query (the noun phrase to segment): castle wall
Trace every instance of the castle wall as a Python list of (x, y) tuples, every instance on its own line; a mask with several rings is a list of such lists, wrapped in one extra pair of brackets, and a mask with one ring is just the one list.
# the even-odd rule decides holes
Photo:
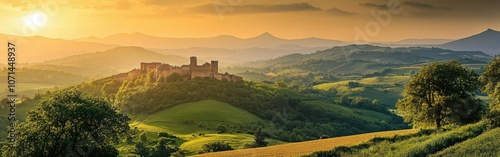
[(142, 73), (150, 72), (154, 72), (157, 80), (160, 76), (166, 78), (174, 73), (178, 73), (182, 76), (187, 77), (193, 79), (197, 77), (209, 77), (214, 78), (220, 80), (227, 79), (228, 81), (237, 82), (244, 80), (242, 77), (237, 76), (226, 73), (222, 74), (218, 72), (218, 61), (211, 61), (211, 63), (206, 63), (200, 66), (197, 65), (197, 57), (190, 57), (190, 65), (183, 65), (180, 67), (176, 67), (165, 64), (159, 62), (155, 62), (149, 63), (141, 62), (141, 69), (135, 69), (127, 73), (118, 74), (113, 76), (113, 79), (118, 80), (124, 81), (124, 80), (138, 76)]
[(141, 71), (139, 69), (135, 69), (127, 73), (127, 76), (130, 78), (136, 77), (140, 75)]
[(158, 67), (162, 65), (163, 64), (159, 62), (147, 63), (141, 62), (141, 71), (145, 72), (149, 72), (154, 70)]

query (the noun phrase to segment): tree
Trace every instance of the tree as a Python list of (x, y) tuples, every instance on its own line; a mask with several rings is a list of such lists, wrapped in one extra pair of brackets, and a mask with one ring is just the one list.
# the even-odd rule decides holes
[(494, 100), (491, 104), (490, 102), (490, 108), (492, 109), (496, 109), (494, 108), (500, 109), (500, 98), (500, 56), (497, 55), (490, 60), (492, 60), (489, 64), (485, 66), (483, 74), (480, 76), (480, 80), (483, 85), (482, 91), (486, 93)]
[(214, 152), (230, 150), (235, 150), (227, 143), (226, 143), (219, 141), (215, 141), (217, 142), (211, 142), (203, 145), (202, 148), (204, 152)]
[(146, 143), (147, 141), (147, 137), (146, 132), (142, 132), (144, 133), (141, 133), (139, 137), (141, 142)]
[(218, 133), (222, 133), (226, 132), (226, 128), (223, 124), (218, 124), (216, 127), (216, 131), (217, 129)]
[(480, 78), (481, 83), (483, 84), (483, 89), (482, 87), (483, 92), (487, 93), (493, 100), (490, 104), (490, 110), (485, 116), (485, 120), (491, 129), (492, 128), (500, 127), (500, 56), (497, 55), (490, 60), (492, 60), (489, 64), (484, 67), (484, 71)]
[(176, 149), (169, 146), (168, 144), (172, 142), (167, 138), (163, 137), (162, 137), (160, 138), (159, 138), (157, 143), (154, 148), (154, 151), (152, 155), (154, 157), (166, 157), (170, 156), (173, 152), (177, 151)]
[(261, 127), (258, 127), (254, 134), (255, 146), (258, 147), (263, 147), (267, 146), (268, 142), (266, 141), (265, 140), (265, 136), (263, 132)]
[(261, 127), (258, 127), (254, 134), (254, 142), (246, 144), (245, 145), (244, 147), (247, 148), (252, 148), (263, 147), (267, 146), (268, 142), (266, 140), (265, 142), (265, 137), (264, 132), (263, 132)]
[(471, 70), (462, 66), (458, 61), (449, 61), (447, 62), (436, 62), (422, 67), (420, 71), (413, 77), (407, 85), (404, 92), (404, 97), (397, 102), (396, 106), (398, 110), (402, 112), (406, 122), (413, 122), (414, 127), (434, 126), (438, 129), (447, 124), (462, 124), (471, 123), (479, 120), (484, 109), (481, 101), (475, 97), (475, 92), (479, 91), (479, 85), (478, 76)]
[(495, 88), (500, 80), (500, 56), (497, 55), (491, 59), (491, 62), (487, 65), (485, 66), (483, 74), (480, 76), (480, 80), (483, 85), (484, 85), (482, 89), (483, 91), (484, 92), (490, 94), (490, 95), (495, 93)]
[(118, 143), (120, 137), (127, 134), (129, 130), (128, 120), (130, 120), (127, 115), (122, 114), (104, 100), (98, 98), (90, 97), (78, 91), (72, 90), (55, 92), (50, 97), (40, 101), (33, 109), (28, 112), (28, 116), (25, 122), (21, 123), (18, 128), (18, 138), (13, 148), (7, 148), (4, 152), (3, 156), (68, 156), (118, 156), (118, 151), (110, 143)]
[(135, 147), (135, 151), (134, 149), (133, 153), (140, 156), (141, 157), (149, 157), (150, 155), (150, 150), (143, 144), (145, 143), (140, 142), (136, 144)]

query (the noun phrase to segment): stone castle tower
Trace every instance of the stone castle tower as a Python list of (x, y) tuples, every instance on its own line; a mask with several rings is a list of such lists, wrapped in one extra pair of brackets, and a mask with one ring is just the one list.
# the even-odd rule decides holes
[(172, 66), (168, 64), (164, 64), (159, 62), (154, 62), (150, 63), (142, 62), (141, 63), (140, 69), (135, 69), (127, 73), (121, 73), (112, 77), (118, 80), (123, 80), (135, 77), (143, 73), (147, 73), (152, 72), (156, 79), (161, 78), (166, 78), (171, 75), (177, 73), (186, 78), (193, 79), (197, 77), (206, 77), (215, 78), (219, 80), (227, 80), (233, 82), (238, 82), (242, 81), (242, 77), (226, 73), (223, 74), (219, 73), (218, 66), (218, 61), (211, 61), (211, 63), (205, 63), (202, 65), (197, 65), (197, 57), (194, 56), (190, 57), (190, 61), (189, 65), (183, 65), (179, 67), (177, 66)]

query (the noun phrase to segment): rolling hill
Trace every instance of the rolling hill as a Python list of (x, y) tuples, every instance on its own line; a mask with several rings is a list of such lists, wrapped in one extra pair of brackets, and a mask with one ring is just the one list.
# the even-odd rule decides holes
[[(98, 51), (102, 51), (116, 47), (115, 45), (110, 45), (106, 44), (89, 42), (75, 41), (60, 39), (49, 38), (40, 36), (22, 37), (15, 36), (3, 34), (0, 34), (0, 39), (7, 39), (11, 38), (16, 41), (16, 46), (18, 54), (18, 63), (30, 63), (41, 62), (54, 59), (57, 59), (70, 56), (94, 52)], [(6, 60), (1, 60), (0, 63), (6, 63)]]
[(216, 133), (215, 130), (205, 130), (207, 129), (199, 126), (199, 124), (206, 125), (215, 126), (220, 123), (229, 123), (233, 124), (242, 123), (255, 123), (260, 121), (264, 121), (257, 116), (245, 110), (235, 107), (232, 105), (218, 101), (212, 100), (204, 100), (202, 101), (180, 104), (154, 113), (154, 114), (149, 115), (145, 118), (138, 117), (137, 119), (142, 119), (139, 123), (138, 121), (131, 123), (133, 127), (135, 123), (140, 128), (148, 128), (148, 126), (158, 126), (167, 127), (168, 132), (173, 134), (183, 136), (181, 135), (191, 136), (192, 133), (197, 134), (201, 132), (209, 132)]
[[(232, 126), (242, 125), (246, 123), (256, 123), (266, 121), (245, 110), (241, 109), (229, 104), (214, 100), (203, 100), (201, 101), (180, 104), (149, 115), (142, 114), (144, 115), (135, 116), (131, 123), (131, 127), (137, 127), (141, 130), (144, 130), (151, 133), (166, 132), (170, 133), (182, 139), (183, 142), (179, 144), (180, 148), (184, 150), (188, 154), (195, 154), (202, 149), (203, 144), (215, 141), (227, 141), (233, 148), (242, 149), (245, 143), (249, 143), (253, 141), (253, 135), (242, 132), (237, 133), (233, 128), (229, 128), (227, 133), (218, 134), (215, 128), (218, 124), (223, 124), (227, 127)], [(271, 145), (280, 144), (284, 142), (272, 139), (269, 139)], [(200, 136), (200, 132), (205, 135)]]
[(492, 29), (487, 29), (487, 30), (478, 34), (453, 41), (437, 46), (443, 48), (462, 51), (481, 51), (486, 53), (490, 55), (496, 55), (500, 54), (500, 46), (497, 41), (500, 41), (500, 32)]
[(141, 62), (164, 62), (173, 65), (179, 65), (186, 64), (190, 61), (186, 58), (170, 55), (165, 55), (138, 47), (116, 47), (108, 50), (71, 56), (35, 64), (30, 64), (26, 67), (33, 69), (42, 69), (62, 71), (73, 74), (79, 75), (91, 79), (97, 79), (123, 72), (129, 71), (135, 68), (139, 68)]
[(311, 154), (312, 152), (319, 151), (330, 150), (338, 146), (349, 146), (359, 144), (367, 141), (372, 139), (376, 137), (388, 137), (398, 135), (403, 135), (417, 132), (419, 130), (413, 129), (408, 130), (386, 131), (382, 132), (370, 133), (347, 136), (309, 141), (285, 144), (260, 148), (246, 149), (239, 150), (218, 152), (196, 155), (196, 157), (228, 157), (237, 156), (241, 157), (258, 156), (273, 156), (277, 155), (282, 156), (299, 156)]
[(490, 56), (484, 53), (477, 51), (454, 51), (437, 48), (409, 47), (410, 48), (395, 48), (366, 45), (350, 45), (346, 46), (339, 46), (309, 54), (293, 54), (269, 60), (246, 63), (245, 66), (258, 67), (267, 67), (265, 66), (281, 67), (301, 64), (307, 61), (316, 60), (328, 60), (340, 62), (361, 61), (376, 63), (393, 64), (408, 64), (438, 60), (448, 60), (464, 58), (481, 58), (487, 60)]

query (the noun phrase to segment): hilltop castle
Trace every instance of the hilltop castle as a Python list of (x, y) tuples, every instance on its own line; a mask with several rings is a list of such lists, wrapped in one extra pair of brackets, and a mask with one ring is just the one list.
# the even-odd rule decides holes
[(193, 56), (194, 57), (190, 57), (190, 65), (183, 65), (179, 67), (177, 66), (172, 66), (168, 64), (164, 64), (159, 62), (155, 62), (149, 63), (141, 62), (141, 66), (140, 69), (135, 69), (127, 73), (123, 73), (112, 76), (116, 80), (121, 80), (121, 81), (139, 76), (140, 74), (153, 72), (155, 79), (161, 78), (165, 79), (172, 74), (177, 73), (186, 78), (193, 79), (197, 77), (207, 77), (214, 78), (219, 80), (223, 80), (225, 79), (232, 82), (238, 82), (242, 81), (242, 77), (226, 73), (222, 74), (218, 72), (218, 61), (211, 61), (211, 63), (205, 63), (201, 66), (197, 65), (197, 58)]

